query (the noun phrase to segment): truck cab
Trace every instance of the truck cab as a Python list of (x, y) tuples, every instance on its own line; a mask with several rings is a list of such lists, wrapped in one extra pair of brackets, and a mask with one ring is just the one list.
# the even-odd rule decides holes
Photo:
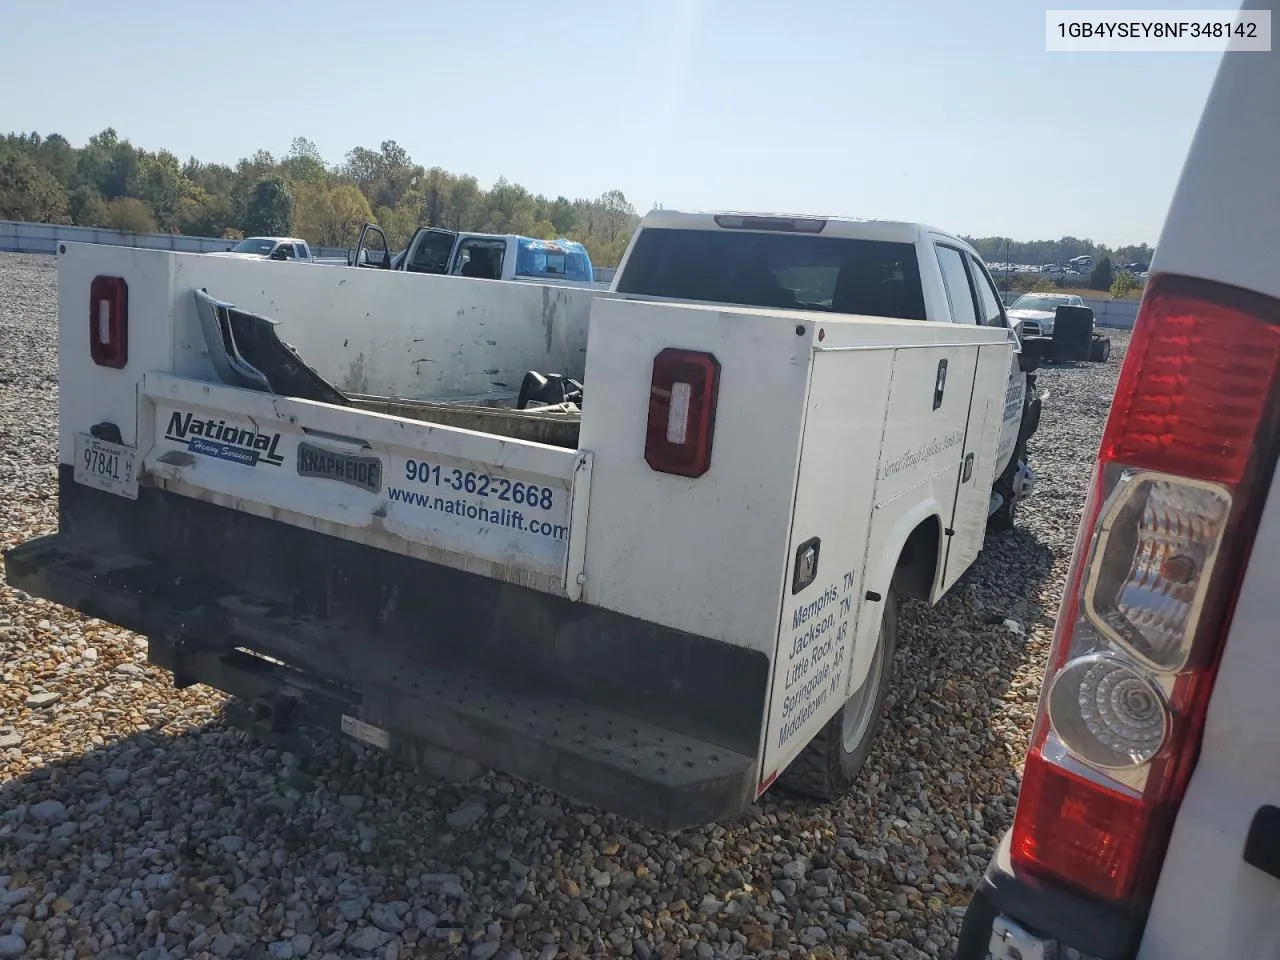
[(355, 267), (388, 269), (412, 273), (441, 274), (493, 280), (516, 280), (596, 287), (592, 263), (584, 244), (566, 239), (546, 240), (517, 235), (456, 232), (436, 227), (419, 227), (403, 250), (393, 255), (389, 252), (385, 232), (375, 224), (365, 223), (348, 263)]
[[(657, 298), (694, 303), (729, 303), (831, 314), (902, 318), (938, 323), (1009, 328), (1013, 326), (989, 271), (976, 251), (958, 237), (927, 225), (903, 222), (833, 218), (782, 217), (735, 213), (693, 213), (655, 209), (642, 220), (609, 288), (613, 295), (637, 299)], [(1035, 372), (1040, 356), (1024, 350), (1014, 330), (1015, 353), (1007, 370), (997, 482), (992, 492), (990, 528), (999, 530), (1011, 528), (1018, 503), (1031, 492), (1035, 476), (1026, 459), (1026, 445), (1037, 429), (1045, 394), (1037, 393)]]

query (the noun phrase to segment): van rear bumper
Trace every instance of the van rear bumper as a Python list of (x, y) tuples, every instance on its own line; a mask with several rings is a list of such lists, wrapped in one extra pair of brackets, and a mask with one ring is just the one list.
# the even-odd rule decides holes
[(1050, 885), (1015, 869), (1010, 858), (1011, 834), (1006, 831), (978, 885), (965, 914), (955, 960), (1009, 960), (1013, 958), (1051, 960), (1131, 960), (1138, 951), (1146, 915), (1139, 916)]
[(341, 730), (436, 768), (443, 762), (499, 769), (657, 829), (671, 830), (733, 816), (750, 803), (756, 778), (755, 755), (769, 662), (763, 655), (519, 587), (144, 487), (133, 502), (74, 483), (66, 466), (60, 468), (60, 532), (6, 552), (6, 578), (12, 586), (145, 635), (153, 662), (172, 672), (177, 684), (206, 683), (246, 701), (247, 719), (269, 734), (287, 736), (306, 726)]

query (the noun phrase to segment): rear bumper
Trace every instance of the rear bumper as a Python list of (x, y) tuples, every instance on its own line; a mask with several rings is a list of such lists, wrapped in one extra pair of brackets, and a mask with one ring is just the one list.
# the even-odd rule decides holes
[(133, 502), (75, 484), (65, 466), (60, 471), (60, 532), (6, 552), (6, 578), (13, 586), (148, 636), (152, 661), (173, 672), (176, 684), (205, 683), (244, 699), (263, 732), (286, 737), (305, 725), (343, 731), (432, 767), (494, 767), (657, 829), (675, 829), (732, 816), (751, 802), (768, 661), (760, 655), (544, 594), (144, 487)]
[(1131, 914), (1046, 884), (1015, 870), (1010, 859), (1010, 834), (1005, 834), (979, 883), (965, 915), (955, 960), (1065, 960), (1129, 960), (1136, 955), (1146, 917)]

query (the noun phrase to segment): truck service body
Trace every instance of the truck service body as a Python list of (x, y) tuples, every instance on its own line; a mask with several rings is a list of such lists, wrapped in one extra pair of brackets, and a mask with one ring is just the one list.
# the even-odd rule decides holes
[[(150, 656), (181, 684), (205, 682), (233, 694), (234, 717), (271, 736), (326, 726), (458, 777), (494, 766), (661, 829), (706, 822), (739, 812), (785, 772), (817, 797), (849, 789), (870, 743), (890, 672), (899, 596), (938, 601), (975, 560), (992, 516), (1032, 490), (1024, 452), (1040, 406), (993, 285), (971, 249), (953, 237), (915, 224), (656, 213), (642, 223), (609, 292), (360, 270), (280, 270), (268, 262), (67, 243), (59, 252), (60, 358), (59, 531), (6, 553), (11, 584), (148, 636)], [(575, 411), (512, 410), (514, 387), (529, 369), (555, 370), (583, 380), (586, 400)], [(561, 296), (591, 296), (586, 327), (556, 305)]]

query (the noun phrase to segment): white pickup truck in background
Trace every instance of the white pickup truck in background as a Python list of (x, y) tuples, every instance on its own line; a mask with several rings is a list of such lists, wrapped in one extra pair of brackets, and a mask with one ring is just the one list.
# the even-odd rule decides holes
[(205, 254), (209, 256), (319, 264), (340, 265), (345, 262), (342, 258), (329, 258), (315, 256), (306, 240), (294, 237), (277, 237), (253, 236), (239, 241), (225, 251), (215, 251)]
[[(938, 601), (974, 561), (992, 519), (1011, 514), (1033, 483), (1023, 452), (1040, 414), (1030, 369), (982, 263), (958, 238), (917, 224), (661, 212), (643, 220), (608, 293), (554, 285), (339, 270), (281, 270), (263, 261), (71, 244), (60, 257), (60, 531), (5, 553), (11, 585), (148, 636), (150, 657), (183, 684), (204, 682), (235, 695), (242, 723), (283, 738), (307, 726), (331, 727), (417, 763), (458, 773), (493, 766), (663, 830), (732, 816), (783, 777), (818, 798), (849, 790), (870, 747), (892, 668), (899, 597)], [(588, 297), (587, 323), (562, 308), (565, 297)], [(572, 382), (583, 389), (546, 398), (543, 388)]]
[(509, 234), (488, 234), (459, 232), (437, 227), (418, 227), (403, 250), (391, 255), (384, 230), (375, 224), (367, 222), (362, 228), (356, 247), (348, 256), (348, 265), (364, 268), (386, 269), (413, 273), (444, 274), (481, 279), (552, 283), (606, 290), (609, 284), (596, 281), (589, 253), (583, 244), (565, 239), (547, 240)]

